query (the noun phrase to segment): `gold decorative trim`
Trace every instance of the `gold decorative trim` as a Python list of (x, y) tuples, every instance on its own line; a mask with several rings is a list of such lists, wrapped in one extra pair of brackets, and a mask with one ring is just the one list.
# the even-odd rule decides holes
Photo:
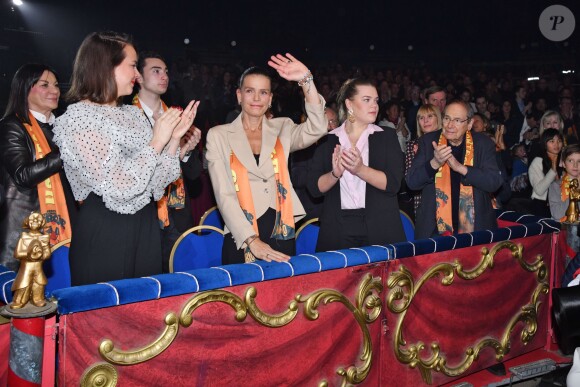
[(298, 237), (304, 229), (305, 228), (309, 225), (315, 223), (319, 223), (319, 218), (312, 218), (302, 224), (298, 229), (295, 234), (295, 239), (298, 239)]
[(53, 253), (59, 248), (63, 246), (69, 246), (71, 242), (71, 240), (72, 239), (68, 238), (52, 246), (51, 247), (51, 253)]
[(81, 378), (81, 387), (114, 387), (117, 385), (118, 377), (116, 369), (112, 365), (105, 363), (96, 363), (84, 372)]
[(164, 332), (152, 343), (144, 347), (130, 351), (123, 351), (116, 349), (112, 341), (108, 339), (103, 340), (99, 347), (99, 352), (104, 360), (112, 364), (123, 365), (129, 365), (138, 364), (150, 360), (161, 353), (168, 348), (175, 338), (178, 332), (177, 316), (172, 312), (165, 317), (165, 322), (166, 326)]
[(260, 324), (272, 328), (281, 327), (286, 325), (293, 321), (298, 312), (298, 302), (294, 300), (290, 302), (287, 310), (282, 313), (275, 315), (269, 315), (260, 310), (255, 301), (255, 297), (257, 296), (257, 291), (254, 287), (250, 287), (245, 294), (245, 303), (252, 318)]
[[(336, 291), (328, 289), (316, 291), (305, 297), (298, 295), (296, 299), (301, 303), (304, 303), (304, 314), (308, 320), (315, 320), (320, 316), (317, 309), (321, 301), (326, 305), (333, 302), (341, 302), (354, 316), (361, 329), (363, 336), (363, 348), (362, 353), (358, 358), (364, 363), (357, 368), (354, 364), (346, 369), (340, 367), (336, 373), (342, 377), (341, 387), (350, 384), (358, 384), (365, 380), (370, 371), (372, 363), (372, 342), (367, 324), (374, 322), (381, 312), (382, 306), (380, 299), (375, 293), (380, 293), (383, 288), (380, 277), (373, 278), (370, 274), (366, 274), (358, 290), (356, 298), (356, 306), (351, 303), (348, 298)], [(321, 381), (318, 386), (327, 386), (327, 381)], [(370, 315), (366, 312), (370, 309)]]
[[(529, 263), (523, 259), (523, 245), (517, 245), (510, 241), (502, 241), (489, 250), (485, 246), (482, 250), (482, 259), (476, 267), (466, 271), (457, 259), (454, 263), (439, 263), (427, 270), (424, 275), (415, 282), (412, 273), (405, 267), (401, 265), (398, 272), (391, 273), (387, 285), (390, 290), (387, 296), (387, 306), (390, 311), (400, 316), (396, 324), (394, 333), (395, 343), (394, 348), (396, 357), (401, 363), (408, 364), (410, 368), (418, 368), (424, 381), (428, 384), (432, 383), (431, 370), (453, 377), (458, 376), (468, 370), (483, 348), (490, 347), (495, 350), (497, 360), (501, 361), (504, 355), (509, 353), (511, 346), (510, 337), (517, 323), (521, 321), (524, 325), (520, 337), (523, 343), (527, 344), (534, 336), (537, 331), (537, 315), (541, 303), (539, 299), (541, 294), (548, 294), (549, 287), (546, 281), (548, 272), (542, 256), (538, 255), (533, 263)], [(456, 366), (449, 366), (437, 343), (430, 344), (431, 357), (421, 359), (420, 354), (426, 347), (422, 341), (412, 344), (407, 344), (403, 337), (403, 324), (407, 310), (425, 282), (435, 277), (441, 277), (441, 285), (450, 286), (453, 282), (455, 275), (464, 280), (472, 280), (477, 278), (489, 268), (493, 267), (495, 254), (504, 249), (508, 249), (524, 270), (537, 273), (538, 284), (531, 296), (530, 304), (525, 305), (508, 323), (500, 340), (490, 338), (482, 340), (474, 345), (467, 348), (464, 359)]]
[(174, 256), (176, 252), (179, 245), (182, 241), (188, 235), (197, 231), (201, 235), (201, 231), (212, 231), (220, 233), (222, 235), (224, 235), (224, 230), (218, 228), (213, 226), (205, 225), (200, 225), (191, 228), (182, 233), (179, 237), (174, 244), (170, 253), (169, 268), (170, 273), (174, 273)]
[[(244, 299), (230, 292), (222, 290), (213, 290), (197, 294), (188, 300), (180, 311), (179, 317), (171, 311), (165, 318), (165, 330), (154, 342), (146, 346), (135, 350), (123, 351), (117, 350), (111, 340), (107, 339), (102, 341), (99, 347), (99, 353), (108, 363), (125, 366), (142, 363), (155, 357), (169, 347), (177, 335), (180, 325), (185, 328), (189, 327), (193, 322), (192, 314), (198, 308), (208, 303), (221, 302), (231, 306), (235, 313), (235, 320), (242, 323), (249, 314), (258, 323), (269, 328), (276, 328), (284, 326), (295, 320), (300, 304), (304, 304), (303, 313), (307, 319), (313, 321), (318, 319), (319, 313), (318, 308), (322, 302), (325, 305), (335, 302), (343, 304), (354, 316), (361, 329), (363, 338), (363, 348), (359, 358), (363, 363), (359, 366), (353, 365), (346, 368), (339, 368), (336, 373), (342, 377), (341, 385), (358, 384), (365, 380), (370, 371), (372, 363), (372, 341), (367, 325), (375, 321), (380, 315), (382, 308), (382, 303), (379, 295), (383, 288), (380, 277), (374, 277), (370, 274), (366, 274), (358, 288), (354, 305), (346, 296), (335, 290), (329, 289), (322, 289), (314, 292), (304, 297), (298, 293), (289, 303), (287, 310), (277, 314), (269, 314), (261, 310), (256, 303), (257, 291), (254, 287), (250, 287), (246, 290)], [(85, 371), (81, 383), (88, 383), (96, 377), (92, 376), (98, 371), (102, 373), (99, 362)], [(319, 387), (329, 386), (327, 380), (319, 381)], [(108, 365), (115, 372), (114, 387), (116, 384), (116, 372), (113, 366)], [(83, 386), (92, 386), (95, 384), (83, 384)]]
[(193, 320), (191, 315), (197, 308), (207, 303), (218, 302), (226, 303), (232, 307), (236, 313), (235, 318), (237, 322), (243, 322), (247, 315), (247, 309), (242, 299), (233, 293), (222, 290), (214, 290), (212, 291), (202, 292), (192, 297), (184, 306), (180, 314), (179, 323), (184, 327), (188, 327), (192, 324)]

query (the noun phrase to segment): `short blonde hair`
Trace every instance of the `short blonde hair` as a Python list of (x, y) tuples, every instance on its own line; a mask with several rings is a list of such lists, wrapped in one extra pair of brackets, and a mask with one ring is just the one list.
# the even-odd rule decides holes
[(431, 104), (426, 104), (421, 106), (420, 106), (417, 112), (416, 118), (417, 124), (417, 137), (419, 137), (423, 134), (421, 126), (419, 119), (420, 116), (425, 115), (431, 113), (435, 114), (435, 115), (437, 119), (437, 128), (441, 128), (442, 124), (442, 122), (441, 113), (437, 107)]

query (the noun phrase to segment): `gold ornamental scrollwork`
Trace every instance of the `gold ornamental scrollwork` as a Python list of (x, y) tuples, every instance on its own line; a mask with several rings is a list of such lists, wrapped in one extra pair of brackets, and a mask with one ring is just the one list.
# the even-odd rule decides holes
[[(365, 380), (370, 371), (372, 363), (372, 342), (367, 324), (375, 321), (380, 314), (382, 307), (382, 303), (378, 295), (383, 289), (380, 277), (373, 278), (369, 273), (364, 278), (358, 290), (356, 300), (354, 305), (342, 294), (334, 290), (322, 290), (312, 293), (305, 297), (297, 296), (297, 300), (301, 303), (304, 303), (304, 315), (310, 320), (315, 320), (319, 318), (318, 308), (321, 302), (325, 304), (336, 302), (342, 303), (354, 316), (363, 334), (363, 349), (359, 359), (364, 363), (358, 367), (353, 365), (345, 369), (340, 367), (336, 373), (342, 377), (342, 387), (351, 384), (358, 384)], [(326, 381), (321, 381), (320, 386), (326, 385)]]
[(112, 364), (123, 365), (129, 365), (138, 364), (149, 360), (156, 356), (168, 348), (175, 338), (178, 331), (177, 316), (173, 313), (169, 313), (165, 318), (165, 329), (158, 339), (146, 346), (132, 351), (123, 351), (116, 349), (112, 341), (108, 339), (103, 340), (99, 347), (99, 352), (104, 360)]
[(116, 386), (118, 378), (117, 372), (115, 368), (111, 365), (106, 363), (97, 363), (86, 369), (81, 378), (81, 387), (112, 387)]
[[(337, 374), (342, 377), (341, 385), (358, 384), (365, 380), (370, 371), (372, 363), (372, 342), (367, 324), (374, 322), (381, 314), (382, 303), (379, 295), (383, 288), (381, 278), (366, 274), (359, 285), (354, 304), (343, 293), (330, 289), (322, 289), (305, 296), (298, 294), (290, 301), (286, 310), (277, 314), (269, 314), (260, 309), (256, 302), (257, 290), (253, 287), (248, 288), (243, 299), (233, 293), (223, 290), (213, 290), (197, 294), (188, 300), (177, 315), (173, 312), (168, 313), (164, 319), (165, 327), (160, 336), (149, 345), (135, 350), (123, 351), (116, 349), (114, 343), (108, 339), (103, 340), (99, 347), (100, 356), (110, 364), (97, 363), (86, 370), (81, 380), (82, 386), (101, 386), (93, 383), (96, 378), (100, 381), (107, 379), (107, 387), (117, 386), (116, 369), (111, 364), (126, 366), (142, 363), (156, 357), (168, 348), (177, 336), (180, 326), (186, 328), (192, 325), (194, 311), (205, 304), (218, 302), (227, 304), (235, 311), (235, 321), (244, 322), (248, 314), (259, 324), (269, 328), (278, 328), (293, 322), (298, 314), (299, 305), (303, 303), (303, 314), (309, 320), (314, 321), (319, 318), (319, 306), (337, 302), (343, 305), (352, 313), (362, 332), (363, 344), (362, 352), (359, 357), (362, 364), (337, 369)], [(318, 383), (320, 387), (328, 386), (328, 382), (324, 379)], [(114, 374), (114, 378), (107, 376)]]
[[(483, 348), (489, 347), (494, 349), (498, 361), (502, 360), (504, 355), (510, 351), (511, 345), (510, 339), (517, 323), (521, 321), (524, 325), (520, 337), (522, 343), (526, 344), (533, 338), (537, 331), (537, 321), (538, 311), (541, 304), (540, 298), (542, 294), (548, 294), (549, 289), (547, 281), (548, 271), (541, 255), (537, 255), (533, 262), (527, 262), (523, 257), (523, 247), (510, 241), (502, 241), (489, 250), (485, 246), (482, 250), (482, 258), (476, 267), (466, 271), (457, 259), (454, 263), (439, 263), (428, 269), (422, 277), (415, 281), (411, 272), (401, 264), (398, 271), (391, 273), (387, 285), (390, 290), (387, 295), (387, 308), (392, 312), (400, 315), (395, 327), (394, 334), (395, 343), (394, 348), (397, 359), (404, 364), (408, 364), (410, 368), (418, 368), (424, 381), (428, 384), (432, 383), (432, 370), (453, 377), (461, 375), (468, 370)], [(426, 349), (426, 345), (421, 341), (414, 343), (406, 343), (403, 334), (403, 326), (407, 310), (415, 297), (427, 281), (435, 277), (439, 278), (443, 286), (451, 286), (456, 276), (465, 280), (472, 280), (477, 278), (485, 272), (488, 268), (492, 268), (496, 254), (503, 249), (508, 249), (521, 268), (531, 273), (535, 273), (538, 283), (530, 298), (530, 303), (521, 307), (520, 311), (513, 316), (507, 324), (502, 335), (499, 340), (491, 338), (482, 340), (466, 349), (464, 359), (455, 366), (449, 366), (437, 343), (433, 343), (429, 346), (431, 355), (427, 357), (421, 357), (421, 353)]]

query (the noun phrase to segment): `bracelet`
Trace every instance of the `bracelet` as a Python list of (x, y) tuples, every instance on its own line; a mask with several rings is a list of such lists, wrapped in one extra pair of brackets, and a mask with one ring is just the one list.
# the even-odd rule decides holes
[(298, 85), (302, 87), (303, 86), (311, 82), (313, 79), (312, 73), (311, 73), (309, 69), (302, 79), (298, 81)]
[(331, 172), (332, 177), (333, 177), (338, 180), (339, 178), (340, 180), (340, 177), (335, 175), (332, 169)]
[(300, 81), (298, 81), (298, 86), (302, 87), (306, 85), (308, 85), (307, 93), (309, 93), (310, 89), (311, 83), (313, 80), (313, 76), (310, 70), (308, 70), (308, 71)]
[(249, 248), (250, 244), (259, 237), (257, 235), (253, 235), (249, 237), (248, 237), (244, 243), (245, 243), (247, 248)]

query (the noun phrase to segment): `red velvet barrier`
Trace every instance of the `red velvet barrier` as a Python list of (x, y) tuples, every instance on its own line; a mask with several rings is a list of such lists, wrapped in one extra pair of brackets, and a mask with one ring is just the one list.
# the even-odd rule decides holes
[(0, 386), (4, 386), (7, 385), (7, 376), (9, 365), (9, 359), (10, 337), (10, 323), (9, 322), (0, 324)]
[[(305, 305), (300, 302), (297, 316), (287, 326), (272, 328), (260, 324), (248, 315), (243, 322), (236, 322), (234, 310), (224, 303), (212, 302), (201, 306), (192, 312), (193, 322), (189, 328), (180, 327), (174, 342), (157, 357), (143, 363), (129, 366), (116, 366), (119, 386), (170, 385), (197, 385), (201, 386), (234, 385), (268, 386), (277, 385), (316, 385), (324, 379), (331, 385), (339, 385), (342, 378), (336, 373), (338, 368), (363, 364), (359, 359), (362, 352), (363, 332), (349, 309), (339, 302), (318, 305), (319, 319), (312, 321), (306, 318), (303, 312)], [(179, 313), (184, 305), (194, 294), (62, 316), (61, 316), (59, 348), (59, 383), (63, 386), (78, 386), (84, 371), (96, 363), (102, 362), (98, 348), (103, 339), (111, 339), (117, 348), (133, 350), (151, 343), (163, 332), (165, 316), (172, 311)], [(257, 291), (256, 304), (264, 313), (277, 314), (286, 310), (297, 294), (307, 296), (312, 292), (331, 288), (345, 296), (354, 305), (359, 286), (365, 274), (382, 275), (382, 266), (376, 265), (344, 269), (224, 289), (243, 298), (246, 290), (253, 285)], [(378, 354), (381, 330), (381, 319), (368, 324), (373, 353)], [(365, 381), (371, 385), (378, 385), (379, 367), (375, 363)]]
[[(460, 262), (464, 271), (471, 271), (483, 262), (481, 245), (457, 250), (387, 262), (386, 270), (392, 275), (399, 272), (403, 267), (407, 269), (416, 293), (405, 314), (393, 312), (392, 308), (384, 308), (388, 330), (382, 350), (381, 362), (384, 366), (380, 384), (386, 386), (417, 386), (426, 384), (418, 367), (410, 368), (411, 360), (422, 359), (428, 369), (430, 364), (434, 364), (437, 357), (445, 359), (447, 367), (452, 369), (460, 366), (469, 357), (465, 354), (484, 339), (495, 339), (499, 341), (508, 329), (509, 321), (520, 313), (524, 306), (532, 304), (534, 291), (542, 287), (541, 282), (549, 286), (549, 277), (538, 279), (539, 270), (525, 271), (509, 249), (500, 249), (490, 263), (477, 278), (467, 280), (460, 277), (455, 269), (446, 278), (452, 280), (448, 286), (443, 285), (444, 272), (436, 270), (438, 264)], [(521, 333), (524, 326), (523, 322), (516, 323), (512, 333), (507, 335), (510, 343), (497, 351), (506, 351), (503, 361), (544, 346), (548, 338), (548, 294), (541, 294), (539, 299), (537, 332), (527, 344), (522, 341)], [(523, 258), (529, 264), (535, 261), (538, 254), (542, 255), (546, 270), (551, 270), (551, 239), (548, 234), (513, 241), (523, 246)], [(468, 361), (463, 376), (497, 364), (496, 351), (491, 347), (484, 347), (471, 365)], [(424, 342), (425, 348), (419, 351), (416, 358), (401, 362), (396, 358), (397, 347), (401, 358), (413, 346)], [(431, 368), (429, 372), (434, 385), (439, 385), (457, 378), (448, 376)], [(395, 332), (399, 321), (401, 326), (403, 345), (397, 345)], [(432, 344), (438, 344), (440, 353), (436, 356), (431, 348)], [(392, 295), (396, 288), (390, 289), (386, 287), (385, 291)], [(420, 277), (427, 278), (421, 287)], [(429, 277), (430, 271), (440, 273)], [(490, 249), (498, 244), (486, 245)], [(402, 286), (403, 293), (409, 294)]]
[[(118, 374), (118, 386), (167, 385), (245, 385), (260, 386), (283, 385), (315, 385), (326, 380), (330, 386), (340, 385), (343, 380), (336, 370), (359, 366), (361, 386), (422, 386), (430, 379), (433, 386), (467, 376), (497, 363), (546, 346), (549, 342), (549, 317), (548, 290), (552, 277), (553, 238), (548, 234), (486, 245), (295, 277), (60, 316), (59, 361), (58, 381), (60, 386), (78, 386), (87, 370), (85, 381)], [(104, 339), (110, 339), (117, 350), (134, 351), (151, 344), (161, 335), (166, 326), (164, 322), (170, 312), (180, 313), (190, 300), (199, 300), (201, 306), (191, 312), (192, 323), (183, 320), (173, 341), (157, 356), (147, 360), (148, 351), (137, 351), (143, 363), (122, 365), (103, 362), (99, 348)], [(284, 312), (292, 314), (289, 305), (298, 298), (297, 316), (284, 326), (279, 326), (282, 319), (265, 318), (274, 328), (259, 322), (261, 313), (275, 315)], [(404, 359), (410, 347), (421, 343), (425, 345), (416, 358)], [(367, 295), (378, 295), (382, 308), (380, 315), (373, 315), (373, 305), (378, 301)], [(244, 301), (245, 294), (252, 286), (256, 290), (254, 310), (250, 297)], [(406, 313), (396, 309), (406, 297), (411, 297)], [(439, 346), (439, 355), (429, 364), (434, 342)], [(516, 319), (522, 310), (528, 311), (528, 324)], [(364, 360), (365, 344), (370, 346), (370, 363)], [(522, 261), (516, 259), (518, 243), (522, 245)], [(521, 339), (524, 326), (531, 332), (529, 338)], [(402, 341), (397, 342), (395, 334), (399, 323)], [(369, 278), (376, 278), (378, 287), (368, 286)], [(470, 360), (465, 354), (475, 350), (478, 356)], [(239, 322), (232, 306), (218, 300), (237, 305)], [(307, 298), (315, 303), (309, 315)], [(491, 249), (486, 259), (482, 253), (482, 247)], [(496, 346), (476, 346), (485, 341)], [(425, 365), (423, 375), (420, 371), (421, 359)], [(322, 297), (315, 300), (315, 294), (324, 294), (327, 298)], [(121, 353), (117, 359), (131, 359)], [(99, 369), (99, 362), (110, 369)], [(365, 366), (370, 367), (368, 374), (364, 375)], [(384, 289), (378, 294), (381, 282)]]

